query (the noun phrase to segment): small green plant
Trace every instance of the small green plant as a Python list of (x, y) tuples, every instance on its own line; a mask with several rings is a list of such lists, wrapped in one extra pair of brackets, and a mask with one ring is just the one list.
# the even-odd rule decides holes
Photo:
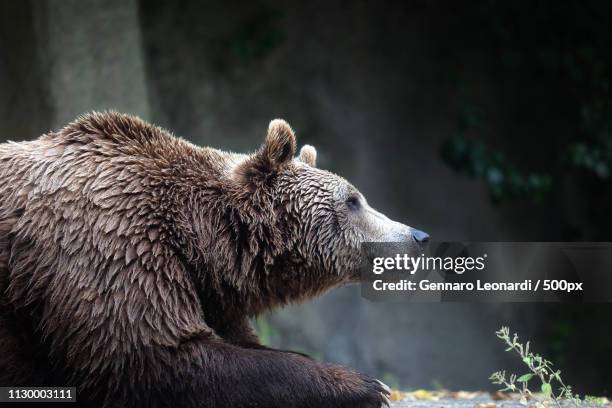
[(382, 379), (383, 382), (393, 389), (399, 389), (401, 388), (399, 378), (395, 375), (391, 373), (388, 372), (383, 374)]
[[(534, 400), (541, 405), (545, 401), (553, 401), (557, 407), (561, 407), (561, 401), (568, 401), (578, 407), (581, 401), (578, 394), (574, 394), (570, 386), (566, 385), (561, 378), (561, 371), (554, 369), (552, 363), (539, 355), (535, 354), (530, 351), (530, 343), (521, 344), (516, 333), (511, 337), (509, 327), (502, 327), (496, 334), (498, 338), (505, 342), (507, 346), (506, 351), (514, 351), (518, 353), (525, 365), (529, 368), (530, 372), (519, 376), (512, 374), (507, 378), (505, 371), (499, 371), (492, 374), (490, 378), (493, 384), (505, 386), (500, 391), (506, 391), (517, 392), (520, 394), (522, 403), (526, 405), (528, 400)], [(529, 389), (529, 384), (532, 379), (539, 380), (541, 392), (544, 398), (542, 400)]]
[(592, 406), (605, 406), (608, 402), (607, 398), (603, 397), (599, 397), (587, 395), (585, 395), (584, 400), (585, 403)]
[(259, 316), (254, 320), (255, 329), (258, 334), (261, 344), (265, 346), (271, 346), (272, 340), (274, 330), (272, 326), (266, 316)]

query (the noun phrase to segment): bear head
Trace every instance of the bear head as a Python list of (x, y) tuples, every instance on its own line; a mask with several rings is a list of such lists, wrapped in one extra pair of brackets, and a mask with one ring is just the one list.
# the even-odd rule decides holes
[(417, 251), (422, 243), (429, 238), (427, 234), (390, 219), (371, 207), (359, 190), (342, 177), (316, 167), (317, 152), (313, 146), (304, 145), (296, 158), (296, 138), (292, 128), (283, 120), (277, 119), (270, 122), (265, 141), (257, 152), (236, 160), (229, 174), (234, 192), (230, 206), (235, 209), (234, 219), (240, 219), (242, 227), (234, 229), (231, 240), (235, 246), (229, 257), (222, 257), (226, 276), (230, 277), (230, 284), (238, 288), (241, 293), (253, 292), (264, 309), (275, 303), (284, 303), (313, 296), (337, 285), (359, 281), (359, 267), (362, 261), (361, 244), (365, 242), (407, 242)]

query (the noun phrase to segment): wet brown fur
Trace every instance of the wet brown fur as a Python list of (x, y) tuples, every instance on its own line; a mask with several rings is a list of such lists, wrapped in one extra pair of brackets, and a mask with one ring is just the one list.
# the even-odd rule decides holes
[[(316, 362), (301, 355), (261, 347), (247, 319), (274, 306), (311, 297), (348, 280), (337, 268), (343, 263), (351, 263), (350, 256), (334, 252), (334, 241), (352, 239), (346, 234), (337, 234), (342, 220), (330, 215), (329, 192), (314, 167), (316, 152), (310, 147), (303, 155), (302, 164), (293, 159), (296, 150), (294, 132), (282, 121), (272, 121), (263, 147), (253, 155), (239, 155), (193, 145), (139, 119), (113, 112), (89, 114), (56, 133), (50, 133), (30, 142), (0, 144), (0, 385), (77, 385), (81, 404), (92, 406), (281, 407), (375, 407), (381, 404), (381, 388), (373, 379), (343, 368)], [(296, 178), (311, 186), (308, 195), (294, 186)], [(330, 241), (328, 246), (304, 243), (304, 237), (311, 242)]]

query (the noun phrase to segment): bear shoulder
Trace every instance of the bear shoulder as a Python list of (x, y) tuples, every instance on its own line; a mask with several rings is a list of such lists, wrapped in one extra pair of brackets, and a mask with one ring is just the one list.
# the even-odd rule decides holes
[(180, 141), (184, 145), (190, 145), (185, 141), (176, 137), (166, 130), (147, 122), (136, 116), (110, 111), (93, 112), (82, 115), (57, 132), (52, 132), (43, 136), (42, 140), (57, 140), (68, 143), (78, 143), (85, 144), (95, 141), (104, 141), (122, 145), (129, 145), (133, 146), (159, 144), (165, 145), (176, 144)]
[(208, 147), (200, 147), (138, 117), (113, 111), (87, 113), (81, 116), (57, 132), (53, 132), (43, 136), (39, 140), (44, 144), (45, 156), (63, 153), (65, 147), (72, 151), (76, 147), (81, 151), (94, 156), (119, 157), (126, 157), (145, 160), (156, 167), (173, 168), (179, 173), (185, 172), (218, 177), (227, 172), (228, 168), (235, 166), (236, 162), (243, 160), (243, 156)]

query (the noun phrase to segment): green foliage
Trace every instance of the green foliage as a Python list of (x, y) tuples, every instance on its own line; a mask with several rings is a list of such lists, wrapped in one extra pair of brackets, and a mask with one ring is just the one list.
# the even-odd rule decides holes
[(608, 404), (608, 399), (604, 397), (598, 397), (587, 395), (584, 398), (585, 403), (591, 406), (604, 406)]
[(261, 344), (266, 346), (270, 346), (272, 342), (272, 338), (274, 334), (274, 329), (265, 316), (260, 316), (255, 319), (254, 323), (255, 329), (259, 337)]
[(549, 174), (532, 173), (524, 174), (511, 162), (507, 160), (503, 152), (489, 150), (482, 141), (470, 140), (463, 136), (458, 135), (443, 144), (440, 152), (443, 159), (454, 170), (474, 178), (482, 179), (486, 182), (491, 199), (495, 202), (500, 202), (505, 200), (529, 197), (535, 202), (542, 202), (546, 193), (552, 189), (552, 180)]
[(556, 363), (562, 367), (568, 363), (567, 355), (568, 353), (567, 349), (569, 340), (575, 331), (575, 324), (569, 317), (564, 317), (562, 318), (554, 318), (550, 320), (550, 333), (547, 337), (548, 348), (551, 356)]
[(229, 39), (229, 47), (233, 54), (244, 64), (251, 62), (266, 55), (284, 41), (285, 37), (285, 31), (279, 26), (280, 14), (270, 10), (258, 15), (254, 18), (250, 20)]
[[(270, 322), (268, 316), (261, 315), (253, 320), (253, 323), (255, 330), (262, 345), (266, 346), (271, 347), (274, 339), (278, 339), (279, 335), (278, 331)], [(297, 347), (293, 347), (293, 351), (303, 353), (309, 356), (315, 360), (322, 361), (324, 356), (321, 352), (312, 352), (312, 351)]]
[(401, 387), (399, 379), (396, 375), (387, 372), (383, 374), (382, 378), (382, 382), (383, 382), (391, 388), (394, 389), (400, 389)]
[[(505, 371), (499, 371), (492, 374), (490, 378), (493, 384), (500, 385), (504, 387), (501, 391), (519, 392), (521, 396), (521, 401), (525, 403), (529, 400), (535, 400), (541, 404), (542, 402), (529, 388), (529, 382), (535, 378), (540, 382), (540, 390), (544, 400), (552, 400), (559, 407), (561, 407), (560, 401), (565, 400), (571, 402), (577, 407), (581, 402), (579, 396), (573, 392), (570, 386), (565, 385), (561, 377), (561, 371), (554, 369), (552, 363), (539, 355), (531, 352), (529, 342), (524, 344), (520, 343), (516, 333), (511, 337), (509, 327), (503, 327), (495, 333), (507, 346), (506, 351), (513, 351), (517, 353), (530, 371), (530, 372), (517, 377), (514, 373), (507, 377)], [(554, 391), (553, 385), (557, 387), (557, 392)]]
[[(496, 82), (513, 84), (518, 89), (538, 88), (540, 101), (558, 109), (559, 119), (568, 124), (568, 138), (556, 139), (554, 135), (546, 135), (545, 127), (540, 128), (547, 140), (550, 152), (541, 162), (542, 167), (536, 171), (518, 166), (506, 158), (500, 149), (487, 148), (482, 140), (500, 130), (489, 126), (486, 120), (486, 111), (477, 107), (478, 98), (466, 95), (466, 89), (473, 84), (461, 82), (462, 75), (458, 74), (458, 95), (460, 100), (456, 134), (442, 145), (442, 159), (456, 171), (486, 183), (492, 199), (497, 202), (515, 199), (531, 199), (538, 203), (555, 188), (560, 186), (561, 169), (578, 174), (586, 179), (609, 183), (612, 176), (612, 55), (609, 51), (612, 41), (609, 27), (612, 23), (611, 3), (586, 0), (542, 7), (539, 2), (525, 3), (490, 1), (472, 3), (471, 11), (472, 25), (479, 27), (476, 47), (481, 47), (483, 55), (490, 55), (490, 63), (498, 68)], [(531, 103), (525, 103), (519, 118), (533, 120)], [(541, 139), (542, 135), (533, 134), (534, 140)], [(527, 129), (533, 128), (532, 123), (525, 123)]]

